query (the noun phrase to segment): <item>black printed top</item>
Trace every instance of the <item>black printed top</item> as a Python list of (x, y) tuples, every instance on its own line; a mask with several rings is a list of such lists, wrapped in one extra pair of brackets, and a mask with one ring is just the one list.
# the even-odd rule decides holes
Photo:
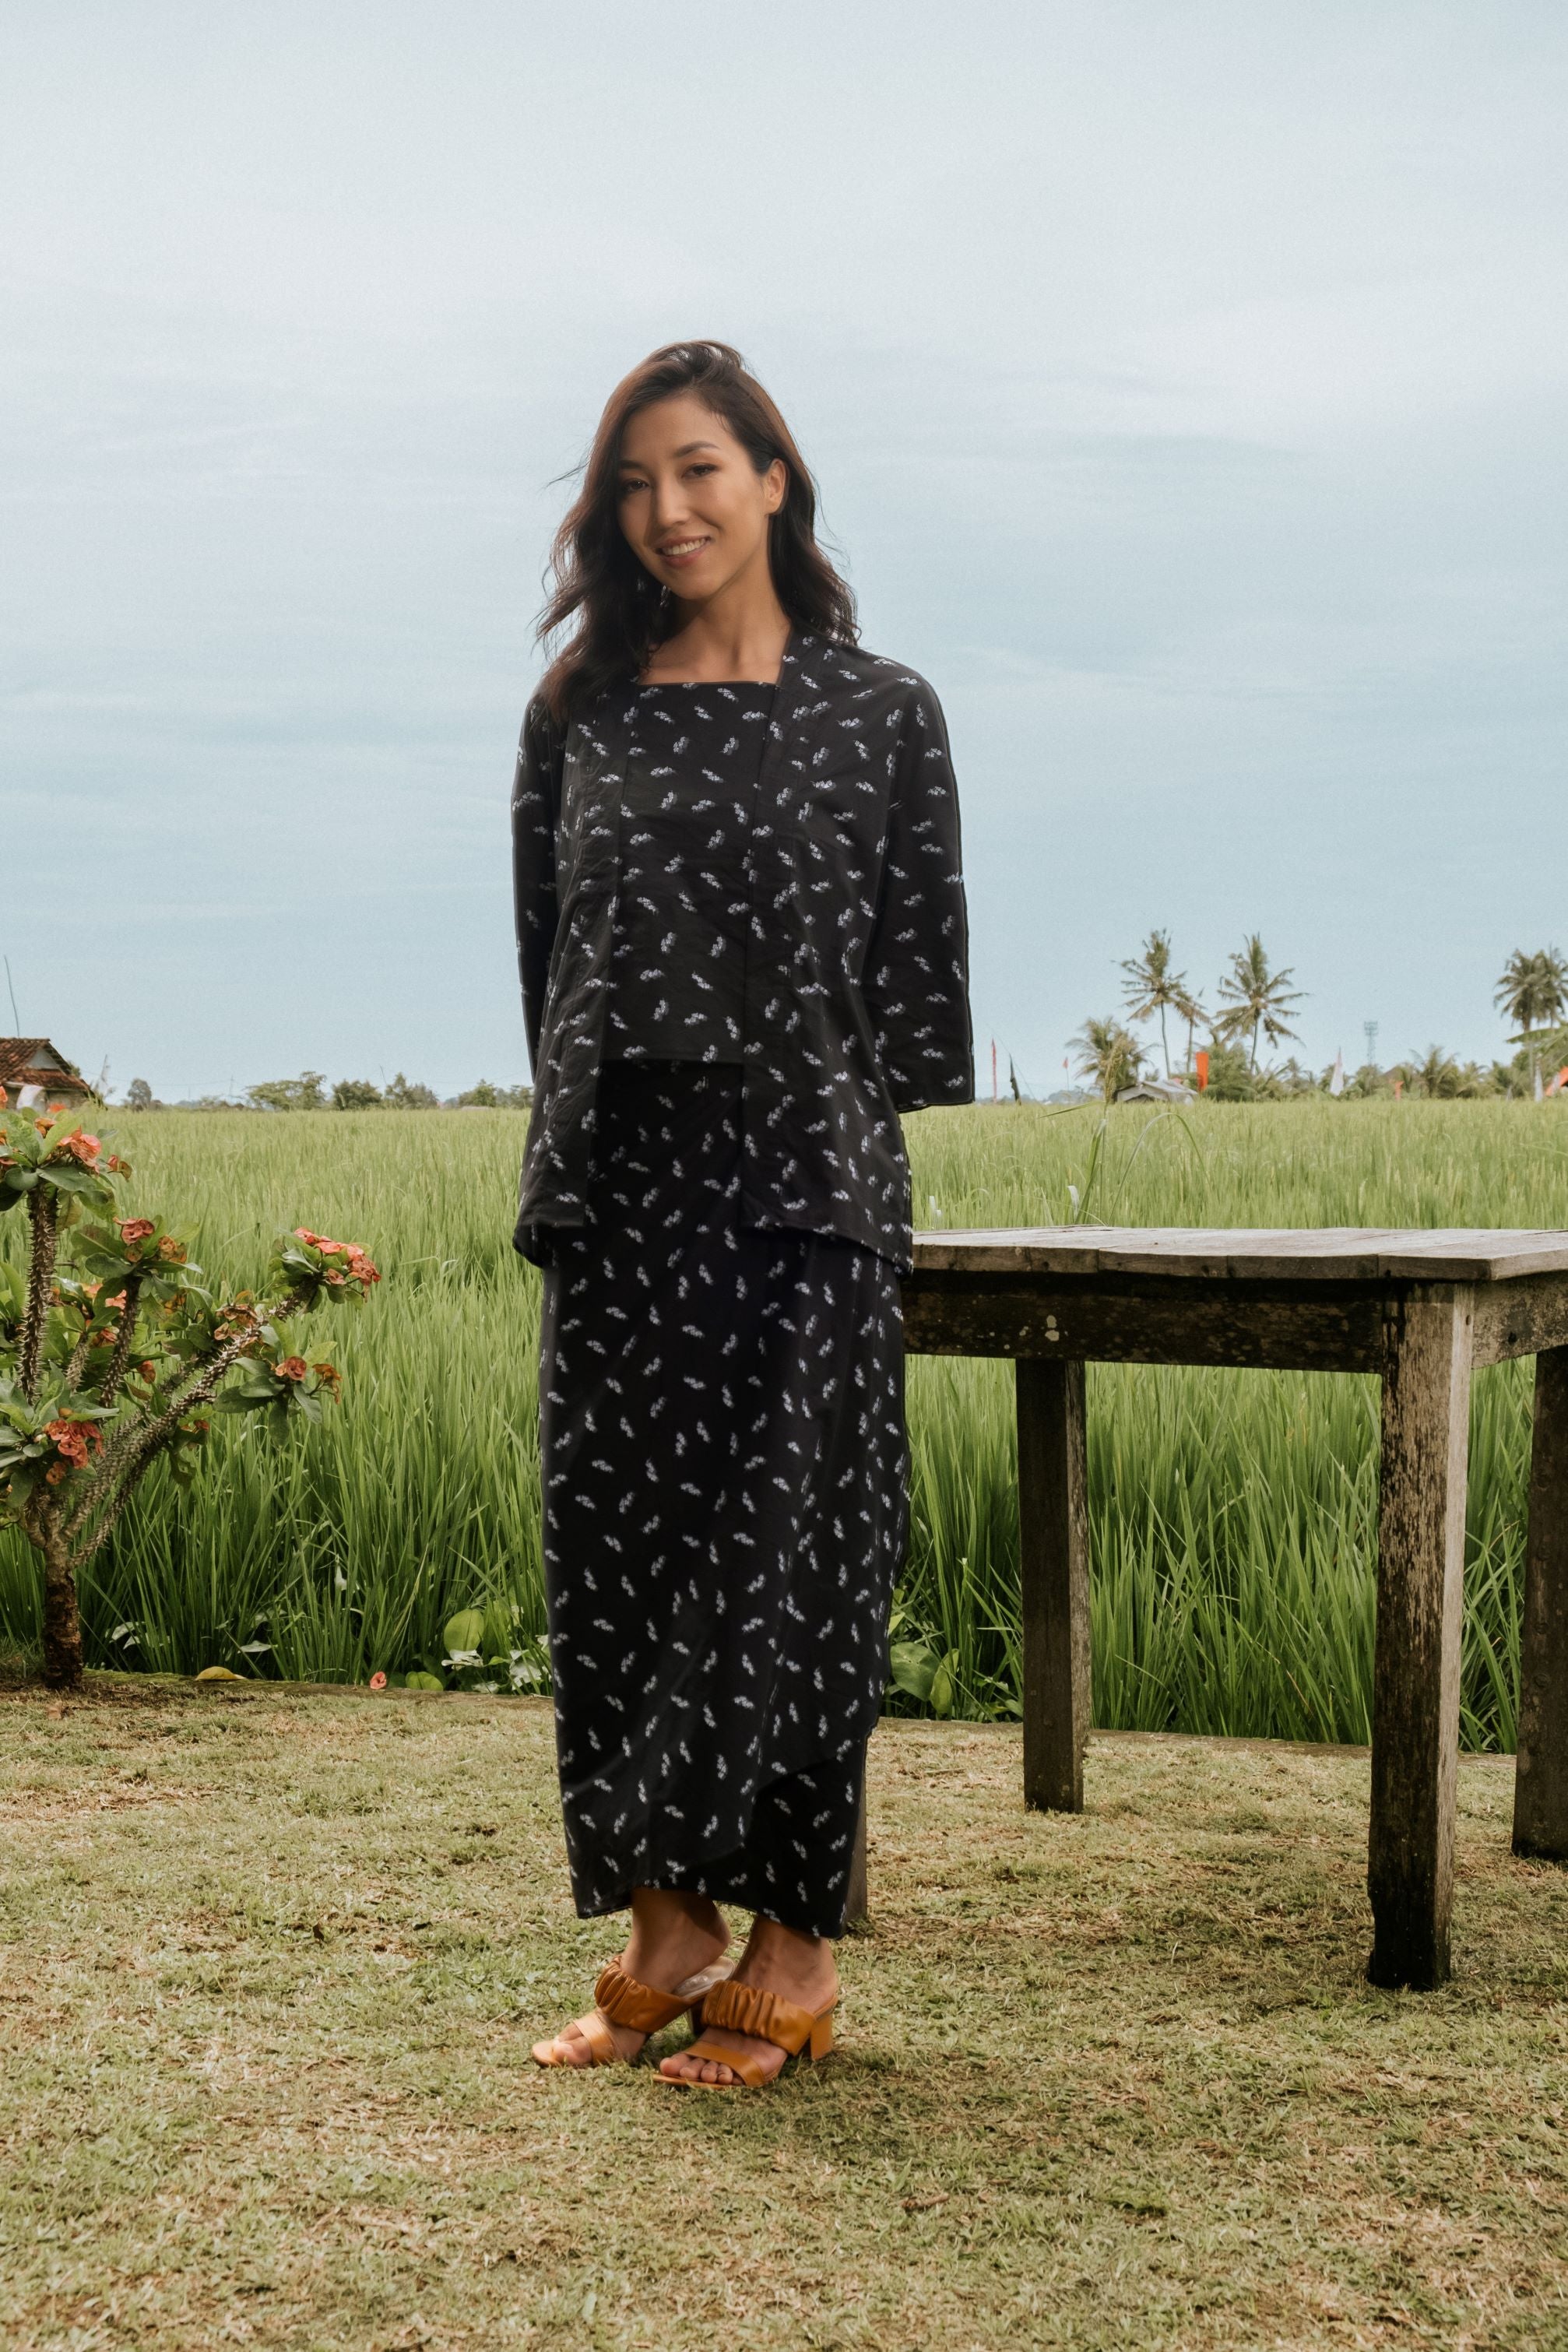
[[(741, 1023), (742, 1084), (742, 1213), (747, 1224), (837, 1234), (910, 1266), (910, 1181), (899, 1113), (973, 1098), (973, 1078), (958, 798), (940, 703), (924, 679), (886, 659), (797, 631), (787, 645), (766, 730), (751, 826)], [(519, 961), (534, 1088), (514, 1243), (527, 1256), (546, 1258), (549, 1228), (583, 1224), (599, 1071), (614, 1053), (610, 1025), (616, 921), (637, 812), (627, 806), (642, 689), (631, 680), (599, 695), (560, 730), (536, 697), (524, 719), (511, 803)]]
[(605, 1059), (742, 1062), (746, 937), (750, 914), (751, 835), (757, 784), (775, 689), (763, 684), (646, 686), (637, 696), (623, 799), (621, 877), (614, 913)]

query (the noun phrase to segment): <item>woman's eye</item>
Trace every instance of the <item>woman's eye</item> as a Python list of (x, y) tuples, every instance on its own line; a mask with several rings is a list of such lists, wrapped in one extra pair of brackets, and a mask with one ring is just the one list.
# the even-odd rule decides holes
[(710, 461), (702, 461), (689, 468), (689, 473), (694, 476), (709, 474), (718, 470), (716, 465)]
[(622, 496), (647, 488), (647, 483), (639, 478), (626, 478), (623, 477), (620, 483), (620, 492)]

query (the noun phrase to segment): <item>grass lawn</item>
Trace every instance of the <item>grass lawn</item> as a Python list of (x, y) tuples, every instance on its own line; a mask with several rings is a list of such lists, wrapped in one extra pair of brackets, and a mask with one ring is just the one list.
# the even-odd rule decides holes
[(1172, 1738), (1096, 1738), (1083, 1819), (1024, 1814), (1016, 1733), (992, 1725), (887, 1723), (872, 1746), (872, 1930), (845, 1943), (844, 2052), (764, 2095), (681, 2095), (644, 2068), (571, 2077), (531, 2065), (535, 2033), (581, 2007), (616, 1923), (577, 1923), (567, 1904), (542, 1702), (99, 1682), (73, 1704), (15, 1686), (0, 1695), (1, 2338), (10, 2347), (895, 2347), (1568, 2345), (1568, 1874), (1510, 1857), (1510, 1762), (1462, 1763), (1456, 1983), (1438, 1996), (1384, 1995), (1364, 1984), (1364, 1758)]

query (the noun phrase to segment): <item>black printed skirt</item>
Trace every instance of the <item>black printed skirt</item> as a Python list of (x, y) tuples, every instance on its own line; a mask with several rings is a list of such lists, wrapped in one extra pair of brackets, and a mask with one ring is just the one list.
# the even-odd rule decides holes
[(562, 1796), (574, 1898), (584, 1917), (624, 1907), (637, 1885), (698, 1887), (822, 1935), (841, 1927), (863, 1754), (885, 1687), (887, 1616), (908, 1530), (900, 1277), (891, 1264), (853, 1242), (740, 1223), (741, 1076), (737, 1067), (668, 1063), (606, 1066), (598, 1090), (594, 1163), (584, 1227), (548, 1234), (540, 1374), (544, 1544)]

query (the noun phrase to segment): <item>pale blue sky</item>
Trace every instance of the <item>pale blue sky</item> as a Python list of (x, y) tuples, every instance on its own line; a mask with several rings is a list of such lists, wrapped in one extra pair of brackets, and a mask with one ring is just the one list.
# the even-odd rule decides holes
[(1564, 943), (1564, 394), (1568, 361), (1568, 18), (1558, 5), (26, 5), (0, 30), (0, 929), (24, 1028), (171, 1097), (297, 1071), (422, 1076), (441, 1088), (524, 1075), (505, 856), (506, 797), (546, 541), (609, 383), (656, 341), (703, 332), (739, 341), (793, 419), (861, 600), (867, 643), (923, 669), (946, 703), (964, 793), (978, 1031), (1044, 1090), (1082, 1017), (1116, 1003), (1119, 960), (1160, 923), (1200, 987), (1251, 928), (1304, 986), (1303, 1052), (1355, 1061), (1373, 1017), (1385, 1060), (1435, 1040), (1478, 1056), (1501, 1045), (1491, 982), (1512, 947)]

